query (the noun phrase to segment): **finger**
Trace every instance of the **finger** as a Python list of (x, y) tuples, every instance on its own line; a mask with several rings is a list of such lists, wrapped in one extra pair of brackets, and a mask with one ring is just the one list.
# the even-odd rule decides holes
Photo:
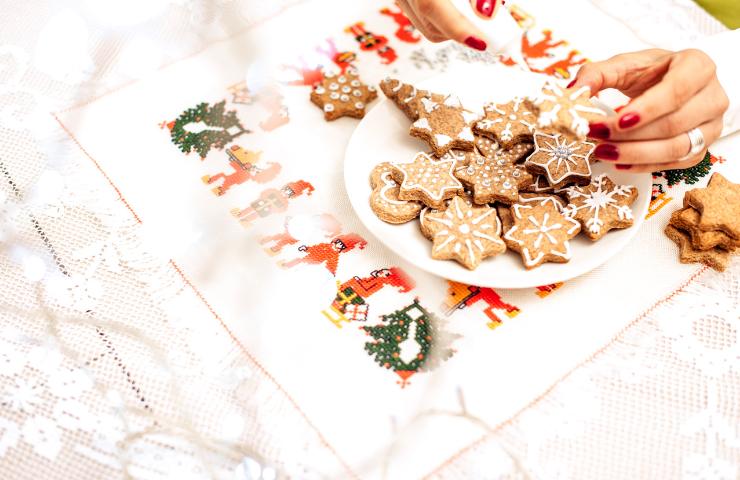
[(412, 23), (427, 40), (436, 43), (438, 43), (449, 39), (441, 33), (435, 26), (419, 17), (417, 13), (411, 5), (405, 0), (399, 0), (398, 4)]
[(618, 55), (604, 61), (587, 63), (579, 69), (575, 79), (570, 86), (589, 86), (594, 94), (608, 88), (616, 88), (626, 95), (632, 97), (639, 95), (659, 81), (668, 69), (668, 61), (660, 61), (661, 57), (666, 57), (669, 52), (658, 49), (650, 49), (642, 52)]
[(688, 131), (714, 119), (722, 116), (729, 106), (729, 100), (724, 90), (716, 78), (711, 83), (676, 111), (668, 114), (636, 130), (622, 131), (615, 131), (613, 125), (609, 126), (608, 122), (591, 125), (589, 135), (600, 140), (621, 141), (631, 141), (661, 139), (667, 139)]
[[(593, 156), (601, 160), (627, 165), (668, 164), (682, 159), (690, 152), (691, 144), (686, 132), (670, 138), (659, 140), (649, 140), (629, 142), (617, 142), (601, 143), (596, 146)], [(722, 118), (705, 123), (699, 127), (703, 133), (706, 145), (710, 145), (719, 138), (723, 127)]]
[(417, 4), (418, 8), (417, 14), (421, 17), (428, 18), (437, 29), (444, 35), (451, 39), (464, 44), (470, 47), (481, 51), (486, 50), (487, 46), (486, 42), (484, 41), (485, 35), (476, 27), (448, 0), (418, 0)]
[(671, 57), (669, 68), (660, 82), (632, 101), (628, 108), (621, 112), (618, 120), (615, 124), (616, 130), (621, 131), (638, 128), (648, 124), (661, 117), (677, 110), (682, 106), (694, 95), (705, 87), (716, 74), (716, 67), (706, 54), (698, 50), (688, 50)]
[(707, 150), (704, 151), (704, 152), (684, 161), (667, 163), (648, 164), (636, 165), (623, 165), (619, 164), (615, 166), (618, 170), (628, 170), (635, 173), (651, 173), (669, 170), (675, 170), (691, 168), (699, 163), (705, 158)]

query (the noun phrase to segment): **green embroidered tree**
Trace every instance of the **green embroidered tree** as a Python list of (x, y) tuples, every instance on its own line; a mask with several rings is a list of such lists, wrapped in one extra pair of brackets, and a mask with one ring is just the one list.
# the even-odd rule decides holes
[(199, 104), (195, 107), (187, 109), (174, 121), (167, 125), (170, 130), (172, 142), (184, 153), (188, 154), (195, 149), (202, 159), (206, 157), (211, 148), (222, 149), (235, 138), (245, 133), (250, 133), (241, 124), (234, 111), (225, 111), (225, 100), (210, 106), (205, 102)]
[(672, 186), (682, 182), (688, 185), (692, 185), (696, 183), (701, 179), (710, 173), (712, 167), (711, 156), (708, 151), (703, 159), (703, 160), (696, 165), (692, 167), (685, 169), (668, 170), (657, 173), (653, 176), (657, 178), (660, 177), (665, 178), (668, 186)]
[(401, 379), (400, 383), (402, 387), (406, 386), (409, 378), (418, 371), (427, 371), (431, 370), (452, 356), (454, 352), (449, 345), (459, 336), (440, 329), (437, 324), (438, 320), (424, 309), (416, 298), (412, 304), (391, 314), (383, 316), (383, 324), (363, 327), (366, 333), (376, 340), (365, 343), (365, 349), (375, 360), (382, 367), (393, 370)]

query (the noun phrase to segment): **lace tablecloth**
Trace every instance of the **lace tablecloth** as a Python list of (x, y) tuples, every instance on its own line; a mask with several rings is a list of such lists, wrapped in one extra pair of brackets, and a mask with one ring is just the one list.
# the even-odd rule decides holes
[[(198, 62), (261, 29), (274, 33), (297, 12), (320, 11), (330, 2), (193, 1), (129, 2), (119, 9), (88, 2), (59, 5), (31, 2), (3, 11), (4, 40), (0, 52), (2, 155), (0, 162), (0, 262), (3, 288), (0, 292), (0, 470), (3, 478), (319, 478), (398, 477), (399, 452), (413, 452), (420, 471), (433, 478), (737, 478), (740, 473), (740, 267), (736, 261), (724, 275), (699, 267), (676, 279), (667, 293), (653, 300), (561, 373), (511, 403), (511, 411), (481, 415), (468, 386), (420, 392), (447, 397), (438, 405), (419, 402), (419, 408), (396, 419), (394, 442), (378, 447), (358, 434), (354, 445), (335, 444), (336, 433), (323, 433), (329, 421), (315, 417), (321, 406), (305, 405), (312, 396), (283, 386), (288, 370), (274, 374), (271, 365), (293, 365), (302, 376), (300, 352), (283, 364), (252, 344), (280, 337), (265, 325), (263, 335), (220, 313), (223, 301), (198, 287), (221, 273), (200, 268), (194, 281), (177, 258), (194, 253), (206, 232), (173, 221), (178, 242), (165, 241), (135, 191), (137, 180), (111, 164), (125, 150), (132, 163), (149, 161), (151, 152), (137, 128), (169, 141), (168, 117), (150, 125), (147, 111), (112, 121), (120, 138), (97, 146), (84, 135), (91, 128), (105, 129), (104, 121), (90, 127), (83, 124), (106, 99), (119, 99), (133, 91), (156, 92), (151, 79), (168, 78), (172, 89), (208, 84), (197, 73)], [(302, 114), (291, 102), (306, 100), (306, 87), (285, 85), (302, 82), (311, 74), (313, 42), (327, 50), (353, 43), (357, 22), (389, 4), (362, 3), (326, 15), (325, 25), (304, 28), (316, 36), (257, 45), (288, 66), (280, 90), (254, 98), (238, 81), (228, 93), (229, 105), (248, 104), (260, 117), (248, 120), (262, 132), (290, 140)], [(723, 28), (688, 1), (614, 2), (593, 0), (592, 9), (612, 18), (628, 45), (650, 44), (669, 48)], [(365, 65), (392, 63), (372, 74), (422, 75), (488, 60), (459, 47), (404, 41), (399, 16), (366, 26), (394, 40), (399, 58), (393, 61), (371, 50), (358, 53)], [(561, 77), (576, 69), (581, 57), (558, 34), (581, 46), (579, 32), (565, 35), (556, 22), (541, 25), (538, 2), (514, 3), (531, 30), (533, 66)], [(532, 292), (506, 293), (502, 299), (483, 300), (456, 314), (497, 336), (530, 313), (518, 311), (533, 298), (556, 302), (569, 286), (549, 285)], [(474, 438), (462, 448), (416, 451), (402, 436), (405, 426), (428, 419), (455, 419), (461, 430), (447, 435)], [(231, 286), (226, 292), (255, 304), (253, 312), (269, 312), (259, 305), (260, 289), (290, 291), (290, 285), (316, 280), (298, 273), (288, 280), (278, 276)], [(156, 201), (160, 182), (163, 193), (199, 172), (196, 158), (182, 158), (182, 170), (166, 172), (151, 159), (150, 179), (140, 179)], [(678, 203), (686, 182), (705, 182), (700, 176), (657, 178), (651, 212), (659, 218)], [(380, 367), (366, 380), (401, 397), (434, 376), (397, 369), (398, 384)], [(245, 252), (224, 240), (218, 256), (259, 269), (275, 269), (259, 249)], [(330, 413), (350, 370), (339, 361), (325, 372), (337, 387), (320, 390)], [(712, 162), (719, 169), (736, 160), (737, 137), (719, 145)], [(276, 188), (310, 196), (314, 187), (300, 178), (279, 177)], [(375, 273), (401, 261), (374, 249)], [(174, 116), (163, 98), (131, 96)], [(331, 297), (319, 299), (327, 318), (337, 320)], [(480, 370), (505, 369), (516, 378), (516, 365), (479, 365)], [(224, 221), (211, 228), (227, 237), (236, 226)], [(410, 297), (427, 298), (433, 286), (419, 285)], [(363, 462), (345, 459), (364, 447), (369, 450)], [(496, 388), (515, 391), (516, 384), (498, 383)], [(349, 122), (337, 130), (339, 137), (352, 129)], [(82, 122), (69, 121), (76, 112), (85, 112)], [(460, 286), (446, 285), (449, 300)], [(352, 36), (341, 31), (346, 25), (356, 25)], [(387, 300), (382, 290), (372, 308)], [(336, 412), (351, 412), (351, 405), (342, 404)], [(355, 419), (370, 415), (358, 406)], [(355, 303), (353, 313), (362, 316), (362, 304)], [(211, 203), (210, 190), (196, 186)], [(251, 69), (246, 81), (262, 78)], [(348, 279), (340, 267), (337, 284)], [(201, 74), (215, 76), (207, 63)], [(318, 309), (306, 318), (324, 318)]]

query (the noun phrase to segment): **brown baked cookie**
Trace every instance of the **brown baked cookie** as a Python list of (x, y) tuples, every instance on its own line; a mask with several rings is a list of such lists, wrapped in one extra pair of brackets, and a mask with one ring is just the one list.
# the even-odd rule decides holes
[(484, 117), (474, 124), (474, 132), (478, 134), (498, 141), (503, 148), (508, 148), (525, 141), (531, 141), (535, 129), (536, 117), (525, 104), (525, 100), (518, 97), (505, 104), (487, 103), (484, 107)]
[(600, 240), (609, 230), (626, 228), (632, 226), (634, 222), (633, 212), (630, 207), (638, 196), (638, 190), (634, 186), (616, 185), (606, 174), (601, 174), (593, 179), (589, 185), (569, 188), (567, 192), (569, 203), (563, 212), (581, 223), (584, 233), (593, 241)]
[(518, 200), (519, 187), (532, 183), (531, 175), (520, 166), (509, 162), (503, 158), (495, 159), (476, 154), (466, 165), (458, 166), (455, 170), (456, 177), (473, 192), (473, 200), (475, 204), (481, 205), (497, 201), (510, 204)]
[(373, 190), (370, 197), (370, 205), (374, 213), (382, 220), (388, 223), (395, 224), (405, 223), (419, 216), (422, 207), (420, 203), (412, 201), (402, 200), (398, 197), (400, 188), (392, 177), (393, 169), (390, 163), (385, 162), (376, 166), (372, 171), (370, 177), (370, 183)]
[(562, 212), (565, 208), (567, 204), (560, 196), (553, 194), (544, 194), (523, 192), (519, 194), (519, 197), (516, 203), (524, 205), (548, 205), (553, 207)]
[(500, 150), (499, 144), (494, 140), (478, 135), (474, 135), (475, 141), (474, 141), (476, 149), (481, 155), (491, 158)]
[(698, 250), (692, 246), (690, 235), (670, 224), (665, 227), (665, 235), (679, 246), (679, 259), (681, 263), (702, 263), (720, 272), (725, 271), (730, 261), (730, 252), (720, 248), (714, 248), (707, 250)]
[(325, 120), (332, 121), (344, 116), (347, 116), (360, 119), (364, 117), (367, 104), (377, 98), (377, 92), (375, 87), (365, 85), (360, 81), (357, 70), (349, 67), (344, 74), (340, 75), (329, 72), (325, 73), (321, 82), (314, 87), (311, 93), (311, 100), (314, 104), (323, 109)]
[(510, 157), (515, 163), (518, 162), (532, 154), (535, 149), (535, 144), (528, 142), (522, 142), (524, 143), (519, 143), (508, 148), (503, 150), (503, 153)]
[(531, 183), (527, 186), (522, 189), (522, 192), (533, 193), (554, 193), (554, 188), (550, 185), (545, 176), (541, 175), (534, 175)]
[(540, 174), (546, 176), (547, 181), (552, 187), (564, 186), (569, 182), (582, 185), (590, 183), (591, 177), (590, 156), (595, 148), (595, 144), (556, 133), (550, 134), (536, 131), (534, 135), (535, 145), (535, 150), (527, 159), (524, 164), (529, 171), (534, 174)]
[(514, 225), (513, 216), (511, 212), (511, 206), (499, 203), (496, 203), (495, 206), (498, 216), (502, 224), (502, 232), (506, 232)]
[(572, 257), (569, 241), (578, 234), (581, 228), (580, 223), (573, 219), (559, 212), (557, 208), (549, 204), (524, 205), (516, 204), (511, 207), (514, 225), (504, 234), (504, 240), (509, 248), (520, 253), (524, 264), (527, 269), (535, 268), (545, 262), (566, 263)]
[(419, 201), (430, 207), (437, 208), (444, 208), (446, 200), (463, 193), (464, 188), (460, 181), (454, 176), (454, 170), (458, 163), (454, 158), (436, 159), (425, 153), (419, 152), (411, 163), (392, 163), (394, 180), (400, 184), (399, 199)]
[(700, 212), (701, 216), (697, 228), (703, 231), (712, 231), (721, 230), (733, 239), (740, 240), (740, 185), (732, 183), (719, 173), (714, 173), (711, 178), (706, 188), (698, 188), (687, 192), (684, 198), (684, 206), (691, 206)]
[(441, 102), (425, 98), (420, 99), (419, 119), (414, 122), (410, 130), (410, 135), (426, 141), (439, 158), (452, 149), (456, 149), (469, 151), (474, 149), (474, 138), (471, 127), (472, 122), (477, 118), (475, 114), (464, 109), (457, 97), (448, 96)]
[(484, 258), (502, 253), (507, 249), (501, 238), (501, 224), (494, 209), (488, 206), (470, 206), (462, 197), (455, 197), (450, 202), (445, 211), (434, 213), (426, 213), (425, 218), (429, 231), (433, 236), (432, 258), (443, 260), (454, 259), (467, 268), (473, 270), (478, 267)]
[(411, 121), (416, 121), (419, 117), (420, 98), (427, 98), (439, 102), (444, 101), (445, 95), (433, 93), (425, 90), (418, 90), (412, 85), (403, 83), (396, 79), (386, 78), (380, 82), (380, 87), (383, 92)]
[[(421, 211), (419, 216), (420, 224), (420, 229), (423, 236), (428, 239), (432, 241), (433, 234), (429, 226), (429, 222), (427, 221), (426, 216), (429, 213), (437, 213), (446, 209), (449, 204), (450, 200), (446, 200), (445, 203), (444, 208), (440, 209), (436, 209), (428, 207), (423, 207)], [(469, 191), (466, 191), (460, 196), (468, 205), (473, 206), (472, 195)]]
[(708, 250), (717, 247), (732, 251), (736, 249), (740, 248), (740, 240), (734, 239), (721, 231), (702, 231), (697, 228), (701, 215), (697, 210), (689, 206), (674, 212), (671, 217), (670, 224), (690, 234), (693, 247), (698, 250)]
[(553, 82), (548, 82), (537, 96), (528, 102), (530, 108), (537, 113), (537, 123), (540, 128), (552, 128), (580, 139), (584, 139), (589, 134), (589, 124), (606, 121), (607, 117), (606, 113), (593, 105), (590, 99), (591, 95), (589, 86), (564, 89)]

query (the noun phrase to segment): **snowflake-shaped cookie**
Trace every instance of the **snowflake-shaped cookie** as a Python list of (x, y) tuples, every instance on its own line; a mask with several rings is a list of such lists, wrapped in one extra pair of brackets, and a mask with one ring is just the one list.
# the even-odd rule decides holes
[(584, 233), (592, 240), (597, 240), (604, 236), (609, 230), (619, 228), (627, 228), (634, 223), (633, 213), (630, 206), (638, 196), (638, 190), (633, 186), (616, 185), (607, 175), (603, 174), (594, 178), (589, 185), (581, 187), (571, 187), (566, 191), (570, 202), (566, 207), (564, 213), (579, 221), (584, 228)]
[(502, 156), (489, 158), (477, 154), (467, 164), (456, 168), (455, 175), (468, 187), (473, 191), (474, 202), (479, 205), (498, 201), (509, 204), (513, 203), (518, 199), (519, 188), (530, 184), (532, 180), (531, 175), (519, 165), (515, 165)]
[(321, 83), (315, 86), (311, 93), (311, 100), (314, 104), (323, 109), (325, 120), (330, 121), (346, 116), (357, 118), (364, 118), (367, 104), (377, 98), (377, 90), (372, 86), (368, 86), (360, 81), (357, 70), (349, 67), (343, 75), (337, 75), (331, 72), (324, 73)]
[(535, 268), (545, 262), (565, 263), (569, 261), (572, 255), (568, 242), (580, 232), (581, 224), (574, 219), (561, 213), (555, 206), (547, 203), (525, 205), (515, 204), (511, 209), (513, 225), (504, 235), (504, 239), (508, 247), (520, 253), (524, 264), (527, 269)]
[(505, 104), (488, 103), (484, 107), (484, 117), (475, 124), (474, 132), (498, 140), (502, 147), (507, 148), (523, 141), (531, 139), (535, 128), (536, 117), (525, 104), (524, 99), (518, 97)]
[(536, 132), (534, 136), (535, 149), (525, 162), (526, 168), (532, 173), (545, 175), (549, 184), (557, 189), (565, 184), (573, 182), (581, 184), (590, 182), (591, 170), (589, 159), (595, 147), (593, 143), (577, 140), (561, 134), (551, 134)]
[(454, 170), (458, 164), (455, 157), (451, 155), (440, 159), (436, 159), (425, 153), (419, 152), (411, 163), (392, 163), (394, 179), (400, 184), (399, 198), (403, 200), (411, 200), (422, 201), (425, 205), (435, 208), (444, 208), (446, 200), (463, 193), (463, 185), (454, 175)]
[(590, 87), (586, 86), (578, 88), (564, 89), (553, 82), (548, 82), (537, 96), (529, 102), (538, 115), (537, 122), (541, 128), (551, 127), (581, 138), (585, 138), (589, 131), (589, 123), (602, 122), (607, 118), (606, 113), (602, 110), (593, 106), (590, 100), (591, 95)]
[(427, 142), (437, 156), (441, 157), (451, 149), (456, 149), (469, 151), (474, 149), (474, 138), (471, 125), (478, 117), (474, 114), (464, 109), (457, 97), (447, 96), (443, 102), (437, 102), (428, 98), (420, 98), (419, 119), (414, 122), (410, 130), (410, 134)]
[(446, 210), (434, 213), (427, 213), (425, 219), (428, 228), (433, 237), (432, 257), (439, 260), (453, 259), (472, 270), (478, 267), (484, 258), (502, 253), (507, 249), (501, 238), (501, 224), (495, 210), (488, 206), (474, 206), (469, 204), (461, 197), (455, 197), (450, 202)]

